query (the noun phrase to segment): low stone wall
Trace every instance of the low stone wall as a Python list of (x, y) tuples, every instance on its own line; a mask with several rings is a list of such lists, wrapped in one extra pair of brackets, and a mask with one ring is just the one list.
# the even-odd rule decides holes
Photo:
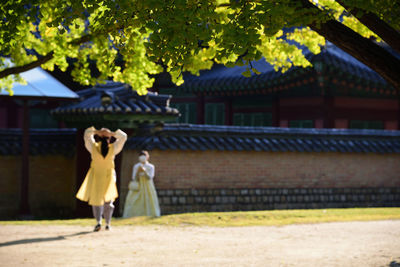
[(191, 212), (255, 210), (284, 209), (345, 208), (354, 207), (389, 207), (400, 206), (400, 187), (395, 188), (300, 188), (288, 189), (284, 188), (278, 189), (271, 188), (267, 189), (260, 188), (256, 189), (184, 189), (158, 190), (158, 194), (161, 208), (163, 214)]
[[(354, 153), (280, 152), (234, 151), (210, 151), (152, 150), (150, 154), (150, 161), (155, 165), (156, 173), (154, 180), (159, 196), (163, 214), (192, 211), (219, 211), (242, 210), (353, 207), (384, 206), (400, 206), (400, 154)], [(137, 150), (124, 150), (120, 180), (120, 212), (123, 208), (133, 165), (137, 162)]]

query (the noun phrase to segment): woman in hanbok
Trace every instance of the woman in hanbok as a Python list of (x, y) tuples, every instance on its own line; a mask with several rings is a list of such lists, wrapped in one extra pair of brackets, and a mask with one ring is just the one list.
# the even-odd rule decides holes
[(133, 168), (132, 175), (132, 179), (129, 185), (129, 190), (126, 198), (123, 215), (124, 218), (132, 217), (137, 216), (141, 216), (160, 217), (160, 209), (157, 195), (153, 180), (155, 171), (154, 165), (149, 162), (149, 155), (147, 151), (142, 151), (139, 155), (139, 163), (135, 164)]
[[(93, 126), (85, 130), (84, 137), (85, 146), (91, 155), (91, 163), (90, 168), (76, 196), (79, 199), (86, 202), (92, 206), (92, 211), (97, 223), (93, 231), (99, 231), (101, 228), (101, 221), (104, 214), (106, 225), (106, 230), (110, 230), (111, 220), (114, 208), (113, 202), (118, 196), (116, 181), (116, 174), (114, 164), (114, 159), (116, 154), (120, 153), (127, 139), (127, 134), (120, 130), (112, 132), (109, 129), (103, 128), (97, 131)], [(115, 142), (111, 143), (111, 138), (115, 138)], [(96, 142), (95, 135), (97, 135), (99, 141)]]

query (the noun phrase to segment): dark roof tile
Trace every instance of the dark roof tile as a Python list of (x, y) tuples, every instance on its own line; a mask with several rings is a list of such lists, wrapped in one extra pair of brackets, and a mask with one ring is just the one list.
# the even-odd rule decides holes
[[(99, 84), (92, 88), (81, 90), (76, 93), (80, 96), (80, 102), (62, 106), (52, 110), (52, 115), (60, 115), (91, 114), (101, 114), (105, 113), (110, 114), (158, 114), (174, 116), (179, 116), (179, 112), (177, 109), (169, 107), (169, 101), (172, 96), (168, 95), (160, 95), (150, 92), (146, 95), (142, 96), (138, 95), (130, 86), (117, 82), (107, 81), (107, 84)], [(102, 101), (103, 97), (108, 97), (109, 101)]]
[[(76, 130), (72, 129), (30, 129), (29, 147), (31, 155), (60, 154), (68, 156), (72, 156), (75, 150), (76, 134)], [(20, 155), (22, 152), (22, 129), (0, 129), (0, 155)]]
[(247, 78), (242, 75), (248, 66), (237, 66), (229, 68), (222, 65), (215, 66), (210, 70), (205, 70), (200, 72), (200, 76), (189, 75), (185, 76), (185, 83), (180, 87), (184, 90), (189, 91), (203, 91), (255, 89), (263, 89), (269, 86), (283, 84), (288, 80), (306, 72), (315, 73), (314, 69), (320, 68), (330, 73), (341, 73), (353, 82), (373, 84), (381, 88), (392, 87), (374, 71), (339, 48), (328, 42), (319, 54), (315, 55), (306, 49), (304, 50), (305, 57), (314, 65), (306, 69), (298, 67), (293, 67), (284, 73), (275, 71), (273, 66), (266, 62), (264, 58), (260, 60), (251, 63), (261, 73)]
[[(156, 136), (169, 147), (173, 142), (173, 149), (192, 150), (263, 151), (312, 152), (371, 153), (400, 153), (400, 131), (371, 130), (315, 129), (282, 128), (266, 127), (252, 127), (199, 125), (183, 124), (166, 124), (163, 130), (157, 133)], [(140, 138), (146, 138), (151, 141), (153, 137), (149, 136)]]

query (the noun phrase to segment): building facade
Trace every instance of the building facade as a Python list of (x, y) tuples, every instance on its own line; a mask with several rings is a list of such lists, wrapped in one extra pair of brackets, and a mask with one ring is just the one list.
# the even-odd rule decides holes
[(319, 55), (305, 55), (314, 66), (307, 68), (293, 68), (284, 73), (276, 72), (273, 67), (263, 60), (253, 62), (253, 66), (262, 73), (246, 79), (242, 74), (247, 66), (229, 68), (222, 66), (216, 66), (211, 70), (201, 72), (200, 76), (188, 76), (185, 80), (185, 84), (180, 87), (160, 87), (157, 91), (175, 95), (172, 104), (180, 110), (182, 115), (177, 122), (184, 123), (218, 125), (251, 126), (265, 126), (303, 128), (380, 129), (392, 130), (399, 129), (400, 115), (400, 103), (399, 92), (382, 79), (379, 75), (367, 67), (333, 45), (328, 44)]

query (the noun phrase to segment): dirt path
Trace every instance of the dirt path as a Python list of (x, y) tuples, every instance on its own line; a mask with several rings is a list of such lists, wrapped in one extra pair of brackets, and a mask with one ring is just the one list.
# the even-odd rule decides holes
[(91, 227), (63, 226), (27, 226), (5, 225), (0, 226), (0, 266), (197, 266), (375, 266), (399, 266), (400, 260), (400, 221), (376, 221), (368, 222), (333, 223), (309, 225), (295, 225), (280, 227), (231, 227), (227, 228), (147, 226), (143, 227), (115, 227), (109, 232), (103, 231), (96, 233), (91, 232)]

